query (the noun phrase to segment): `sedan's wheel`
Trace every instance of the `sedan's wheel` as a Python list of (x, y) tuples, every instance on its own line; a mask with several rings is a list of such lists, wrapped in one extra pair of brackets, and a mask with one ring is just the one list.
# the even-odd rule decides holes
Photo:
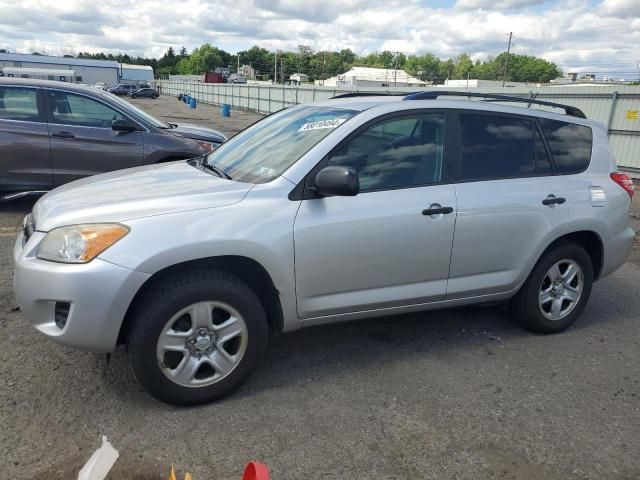
[(128, 347), (132, 365), (137, 378), (149, 393), (161, 401), (177, 405), (191, 405), (208, 402), (227, 395), (240, 386), (255, 367), (266, 347), (268, 336), (267, 320), (263, 306), (254, 292), (236, 277), (224, 272), (207, 270), (192, 270), (175, 275), (158, 282), (136, 304), (128, 337)]
[(248, 341), (248, 328), (241, 314), (231, 306), (224, 303), (204, 301), (196, 303), (182, 309), (169, 319), (158, 338), (156, 355), (160, 370), (172, 381), (184, 387), (200, 387), (210, 385), (223, 379), (233, 371), (240, 363), (246, 350)]
[(523, 286), (510, 303), (512, 314), (516, 320), (524, 326), (534, 331), (542, 333), (553, 333), (561, 331), (570, 326), (581, 314), (589, 298), (593, 281), (593, 268), (590, 257), (582, 247), (574, 243), (564, 242), (557, 245), (542, 256), (534, 268)]

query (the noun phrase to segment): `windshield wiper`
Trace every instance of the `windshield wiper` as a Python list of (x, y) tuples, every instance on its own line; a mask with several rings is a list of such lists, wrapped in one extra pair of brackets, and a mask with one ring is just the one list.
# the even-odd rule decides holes
[(210, 170), (215, 173), (220, 177), (225, 179), (232, 180), (232, 177), (225, 172), (221, 169), (215, 166), (210, 164), (205, 161), (208, 154), (198, 157), (198, 164), (204, 169)]

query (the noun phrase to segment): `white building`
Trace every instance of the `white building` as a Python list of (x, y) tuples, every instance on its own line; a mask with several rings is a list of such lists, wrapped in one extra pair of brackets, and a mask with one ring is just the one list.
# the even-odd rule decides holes
[(47, 80), (51, 80), (74, 83), (75, 79), (75, 71), (65, 69), (61, 70), (57, 69), (29, 68), (25, 67), (0, 67), (0, 77), (4, 76), (5, 77), (26, 78)]
[(238, 69), (237, 73), (243, 76), (248, 80), (255, 80), (257, 72), (256, 71), (251, 65), (243, 65)]
[(154, 79), (154, 73), (152, 67), (143, 65), (121, 64), (120, 81), (125, 81), (143, 83), (151, 83)]
[[(114, 86), (120, 80), (120, 63), (112, 61), (70, 58), (41, 55), (6, 53), (0, 53), (0, 71), (3, 76), (10, 76), (26, 78), (43, 78), (42, 73), (33, 71), (52, 70), (45, 78), (51, 80), (61, 80), (61, 77), (70, 77), (70, 75), (60, 75), (59, 70), (72, 71), (72, 83), (79, 83), (92, 84), (103, 81), (107, 86)], [(21, 71), (19, 70), (10, 71), (12, 69), (25, 69)]]
[(309, 76), (303, 73), (294, 73), (289, 76), (290, 81), (299, 84), (309, 82)]
[[(472, 88), (486, 88), (503, 87), (503, 82), (500, 80), (491, 80), (469, 79), (452, 80), (446, 79), (444, 85), (436, 85), (436, 87)], [(531, 85), (523, 82), (516, 82), (506, 81), (504, 84), (505, 87), (514, 87)]]
[(320, 85), (336, 87), (391, 87), (396, 86), (400, 87), (417, 86), (423, 86), (427, 83), (413, 77), (403, 70), (362, 67), (352, 67), (348, 72), (325, 80), (321, 80), (315, 81), (316, 85)]

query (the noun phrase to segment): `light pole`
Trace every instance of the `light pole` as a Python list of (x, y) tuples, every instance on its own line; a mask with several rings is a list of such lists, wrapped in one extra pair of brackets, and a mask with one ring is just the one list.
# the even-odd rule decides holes
[(278, 50), (276, 50), (274, 54), (274, 83), (277, 83), (277, 56)]

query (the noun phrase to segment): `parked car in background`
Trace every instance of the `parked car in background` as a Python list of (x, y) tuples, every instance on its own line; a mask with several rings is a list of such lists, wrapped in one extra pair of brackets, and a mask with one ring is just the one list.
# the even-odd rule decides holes
[(158, 94), (157, 90), (150, 88), (143, 88), (136, 90), (129, 93), (127, 94), (132, 98), (150, 98), (154, 99), (158, 98), (159, 94)]
[(158, 120), (125, 100), (98, 89), (66, 83), (40, 80), (1, 78), (0, 83), (0, 198), (7, 199), (35, 192), (42, 192), (83, 177), (109, 171), (136, 166), (188, 158), (208, 153), (226, 140), (225, 135), (215, 130), (194, 125), (169, 123)]
[(98, 82), (92, 85), (92, 87), (93, 87), (100, 90), (105, 90), (107, 89), (107, 85), (103, 82)]
[(141, 88), (141, 87), (135, 84), (118, 84), (113, 87), (108, 89), (107, 91), (115, 95), (126, 95)]
[(557, 333), (571, 326), (583, 311), (594, 283), (623, 265), (635, 239), (627, 215), (634, 189), (628, 177), (617, 171), (603, 124), (587, 120), (579, 109), (525, 98), (500, 99), (561, 108), (565, 115), (472, 100), (440, 100), (441, 95), (461, 92), (422, 92), (403, 96), (349, 96), (279, 111), (245, 130), (205, 157), (96, 176), (58, 189), (38, 200), (15, 245), (15, 293), (23, 312), (41, 333), (68, 346), (110, 353), (118, 343), (126, 343), (134, 371), (143, 386), (156, 398), (174, 404), (196, 404), (222, 397), (237, 388), (258, 364), (271, 334), (338, 321), (489, 302), (509, 302), (512, 317), (531, 331)]
[(231, 74), (228, 78), (227, 82), (230, 83), (242, 84), (246, 84), (247, 83), (247, 79), (244, 75), (240, 74)]

